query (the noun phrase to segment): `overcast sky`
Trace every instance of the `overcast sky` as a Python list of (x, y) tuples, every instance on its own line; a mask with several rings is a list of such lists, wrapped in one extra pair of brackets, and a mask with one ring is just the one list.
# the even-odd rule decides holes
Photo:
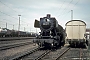
[[(71, 10), (73, 10), (73, 19), (77, 19), (85, 21), (87, 25), (87, 28), (90, 28), (90, 0), (0, 0), (0, 27), (4, 27), (2, 28), (6, 27), (6, 22), (7, 24), (7, 28), (12, 29), (13, 29), (13, 26), (15, 30), (18, 30), (18, 26), (19, 16), (17, 15), (21, 15), (20, 20), (20, 25), (21, 23), (20, 30), (24, 31), (24, 27), (25, 27), (25, 31), (30, 31), (35, 32), (36, 30), (34, 27), (34, 23), (35, 19), (36, 19), (40, 20), (38, 19), (47, 15), (45, 14), (51, 14), (51, 16), (56, 18), (59, 24), (63, 26), (63, 28), (65, 28), (65, 24), (66, 22), (71, 20)], [(40, 30), (38, 29), (37, 29), (38, 32)]]

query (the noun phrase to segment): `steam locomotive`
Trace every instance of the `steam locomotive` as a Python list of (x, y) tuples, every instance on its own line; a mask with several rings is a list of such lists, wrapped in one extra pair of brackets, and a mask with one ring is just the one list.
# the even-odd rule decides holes
[(59, 47), (64, 46), (65, 42), (65, 31), (62, 26), (58, 24), (57, 20), (53, 17), (52, 18), (50, 14), (47, 14), (47, 16), (42, 18), (40, 18), (40, 21), (36, 20), (35, 19), (34, 26), (36, 28), (40, 28), (41, 31), (39, 35), (35, 37), (37, 38), (33, 40), (35, 41), (33, 42), (35, 42), (41, 47)]

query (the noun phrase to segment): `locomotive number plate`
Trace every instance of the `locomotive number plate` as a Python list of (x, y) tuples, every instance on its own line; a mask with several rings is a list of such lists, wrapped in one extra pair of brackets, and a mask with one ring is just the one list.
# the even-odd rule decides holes
[(49, 23), (43, 23), (43, 25), (49, 25)]

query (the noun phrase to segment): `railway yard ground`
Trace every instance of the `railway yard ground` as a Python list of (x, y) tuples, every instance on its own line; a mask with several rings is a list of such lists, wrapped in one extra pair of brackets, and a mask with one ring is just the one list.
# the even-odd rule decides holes
[(70, 44), (65, 44), (65, 46), (57, 49), (52, 50), (48, 49), (40, 49), (37, 44), (33, 43), (33, 39), (29, 38), (31, 39), (27, 39), (13, 40), (15, 39), (11, 40), (8, 40), (8, 39), (4, 41), (5, 40), (1, 40), (0, 43), (0, 60), (36, 60), (34, 59), (39, 60), (90, 60), (90, 41), (89, 39), (89, 44), (88, 48), (74, 48), (76, 47), (73, 48), (68, 45)]

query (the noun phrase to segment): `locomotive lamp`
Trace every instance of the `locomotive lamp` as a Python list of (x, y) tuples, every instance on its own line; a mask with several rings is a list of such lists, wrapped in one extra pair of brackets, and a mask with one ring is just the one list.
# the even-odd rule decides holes
[(51, 45), (53, 46), (53, 42)]

